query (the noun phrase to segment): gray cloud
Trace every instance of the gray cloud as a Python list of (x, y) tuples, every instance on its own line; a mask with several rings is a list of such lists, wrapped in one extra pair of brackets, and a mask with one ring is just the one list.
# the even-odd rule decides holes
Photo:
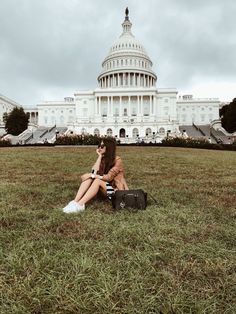
[(120, 34), (126, 5), (130, 7), (130, 18), (133, 24), (133, 32), (137, 39), (143, 44), (152, 60), (158, 77), (158, 86), (165, 87), (175, 87), (179, 89), (189, 89), (198, 81), (210, 82), (215, 81), (236, 83), (236, 64), (235, 60), (236, 42), (234, 33), (236, 26), (234, 15), (236, 4), (235, 0), (228, 0), (223, 3), (221, 0), (151, 0), (144, 2), (140, 0), (117, 1), (101, 0), (72, 0), (68, 1), (60, 0), (0, 0), (0, 93), (5, 95), (22, 104), (35, 104), (44, 99), (60, 99), (65, 96), (69, 96), (77, 89), (94, 88), (98, 85), (96, 79), (101, 69), (101, 63), (106, 56), (110, 47)]

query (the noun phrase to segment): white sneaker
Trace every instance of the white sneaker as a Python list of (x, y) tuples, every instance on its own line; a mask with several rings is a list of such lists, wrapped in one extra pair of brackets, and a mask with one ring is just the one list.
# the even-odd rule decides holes
[(66, 213), (72, 213), (77, 211), (77, 204), (74, 200), (70, 202), (69, 201), (68, 205), (63, 208), (63, 212)]
[(65, 207), (63, 208), (63, 212), (66, 213), (75, 213), (81, 211), (83, 211), (85, 209), (85, 205), (84, 204), (82, 205), (79, 204), (73, 200), (74, 201), (69, 202), (69, 204)]
[(77, 206), (77, 212), (82, 211), (86, 210), (85, 209), (85, 204), (82, 204), (82, 205), (76, 202), (75, 202)]

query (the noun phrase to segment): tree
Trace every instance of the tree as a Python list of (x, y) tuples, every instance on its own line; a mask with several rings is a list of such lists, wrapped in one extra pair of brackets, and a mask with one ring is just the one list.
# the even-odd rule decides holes
[(29, 115), (25, 113), (23, 108), (21, 107), (15, 107), (10, 113), (6, 113), (3, 118), (5, 123), (5, 129), (7, 132), (8, 133), (14, 135), (18, 135), (27, 129), (29, 121)]
[(227, 132), (231, 133), (236, 132), (236, 98), (234, 98), (232, 102), (228, 105), (223, 106), (220, 111), (221, 121), (221, 123), (223, 127)]

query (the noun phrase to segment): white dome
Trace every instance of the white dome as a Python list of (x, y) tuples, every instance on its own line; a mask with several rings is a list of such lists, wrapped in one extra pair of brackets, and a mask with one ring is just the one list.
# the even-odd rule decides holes
[[(152, 69), (152, 63), (143, 46), (138, 42), (134, 36), (131, 31), (132, 24), (129, 20), (128, 13), (128, 9), (126, 9), (126, 15), (125, 20), (122, 24), (123, 32), (119, 38), (112, 46), (107, 57), (105, 59), (102, 64), (103, 70), (98, 79), (101, 87), (115, 87), (120, 84), (114, 84), (113, 81), (117, 81), (117, 79), (114, 80), (114, 76), (128, 75), (135, 76), (140, 75), (150, 82), (151, 86), (155, 85), (156, 80), (156, 76)], [(113, 76), (112, 84), (107, 85), (102, 82), (102, 78), (106, 81), (108, 76), (110, 82), (110, 76)], [(132, 86), (140, 86), (137, 79), (137, 85)], [(130, 84), (126, 84), (125, 86), (130, 86)]]
[(131, 32), (126, 32), (128, 33), (123, 33), (117, 41), (113, 44), (107, 57), (108, 58), (112, 56), (113, 54), (118, 53), (120, 54), (121, 53), (125, 54), (130, 53), (140, 54), (149, 59), (146, 52), (144, 48), (136, 39), (132, 34)]

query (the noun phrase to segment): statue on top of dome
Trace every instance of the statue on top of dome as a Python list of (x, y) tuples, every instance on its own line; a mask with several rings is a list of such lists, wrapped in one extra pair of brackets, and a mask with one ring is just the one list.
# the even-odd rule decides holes
[(129, 18), (129, 11), (128, 7), (126, 7), (125, 14), (126, 15), (125, 19), (128, 20)]

